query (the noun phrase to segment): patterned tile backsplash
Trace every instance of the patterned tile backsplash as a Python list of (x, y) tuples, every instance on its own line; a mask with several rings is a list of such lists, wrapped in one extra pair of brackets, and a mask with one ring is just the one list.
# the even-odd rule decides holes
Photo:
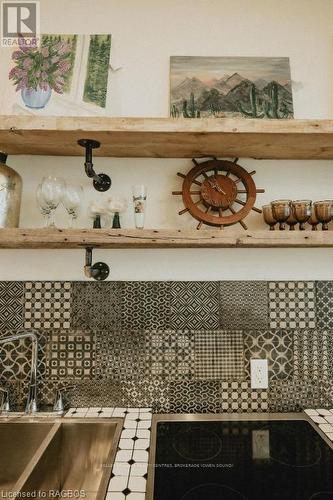
[[(39, 398), (44, 403), (52, 404), (58, 386), (76, 386), (68, 393), (72, 406), (152, 407), (155, 412), (207, 412), (298, 411), (306, 407), (333, 407), (333, 282), (292, 282), (226, 281), (222, 282), (0, 282), (0, 337), (25, 327), (36, 329), (40, 341), (38, 373)], [(26, 341), (8, 344), (0, 349), (0, 384), (9, 386), (13, 401), (24, 403), (29, 380), (30, 344)], [(250, 362), (251, 358), (267, 358), (269, 365), (269, 390), (252, 390), (250, 386)]]

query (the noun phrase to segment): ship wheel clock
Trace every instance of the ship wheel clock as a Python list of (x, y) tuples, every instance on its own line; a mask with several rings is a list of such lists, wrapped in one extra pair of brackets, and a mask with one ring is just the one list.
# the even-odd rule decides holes
[(238, 157), (234, 161), (220, 160), (215, 158), (200, 163), (193, 158), (194, 167), (187, 174), (177, 173), (183, 180), (182, 191), (173, 191), (172, 195), (181, 195), (185, 206), (178, 215), (189, 213), (198, 221), (197, 230), (204, 224), (221, 228), (238, 223), (246, 230), (247, 227), (243, 220), (251, 210), (259, 213), (263, 212), (254, 206), (257, 193), (264, 193), (264, 189), (257, 189), (252, 176), (257, 172), (253, 171), (248, 172), (238, 164)]

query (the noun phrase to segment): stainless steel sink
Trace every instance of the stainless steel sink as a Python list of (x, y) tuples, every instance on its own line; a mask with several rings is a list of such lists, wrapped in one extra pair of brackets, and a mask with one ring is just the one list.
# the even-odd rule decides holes
[(0, 494), (9, 492), (13, 490), (16, 484), (33, 458), (41, 444), (53, 427), (53, 423), (41, 423), (37, 425), (26, 422), (18, 425), (10, 422), (2, 422), (0, 425), (0, 448), (2, 452), (0, 455)]
[(9, 454), (2, 454), (0, 461), (0, 496), (4, 496), (5, 492), (12, 491), (19, 493), (20, 497), (55, 498), (67, 497), (103, 500), (105, 496), (122, 427), (122, 419), (56, 419), (52, 421), (39, 420), (35, 417), (32, 422), (26, 422), (22, 418), (15, 421), (0, 423), (0, 448), (9, 450)]

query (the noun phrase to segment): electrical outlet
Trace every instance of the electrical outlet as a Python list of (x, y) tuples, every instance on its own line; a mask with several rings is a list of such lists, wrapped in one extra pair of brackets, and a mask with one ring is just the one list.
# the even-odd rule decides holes
[(251, 389), (268, 389), (268, 359), (251, 359), (250, 363), (251, 369)]
[(253, 459), (266, 460), (270, 458), (270, 435), (269, 430), (252, 430), (252, 455)]

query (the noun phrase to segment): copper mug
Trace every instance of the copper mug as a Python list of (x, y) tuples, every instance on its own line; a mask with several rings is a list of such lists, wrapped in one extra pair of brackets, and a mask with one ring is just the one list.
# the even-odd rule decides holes
[(281, 230), (285, 230), (285, 223), (291, 214), (292, 210), (291, 209), (291, 200), (276, 200), (271, 202), (272, 209), (272, 213), (276, 221), (279, 222), (279, 229)]
[(305, 230), (305, 224), (309, 219), (311, 215), (312, 211), (312, 201), (310, 200), (296, 200), (291, 203), (293, 213), (295, 218), (299, 224), (299, 229), (301, 230)]

